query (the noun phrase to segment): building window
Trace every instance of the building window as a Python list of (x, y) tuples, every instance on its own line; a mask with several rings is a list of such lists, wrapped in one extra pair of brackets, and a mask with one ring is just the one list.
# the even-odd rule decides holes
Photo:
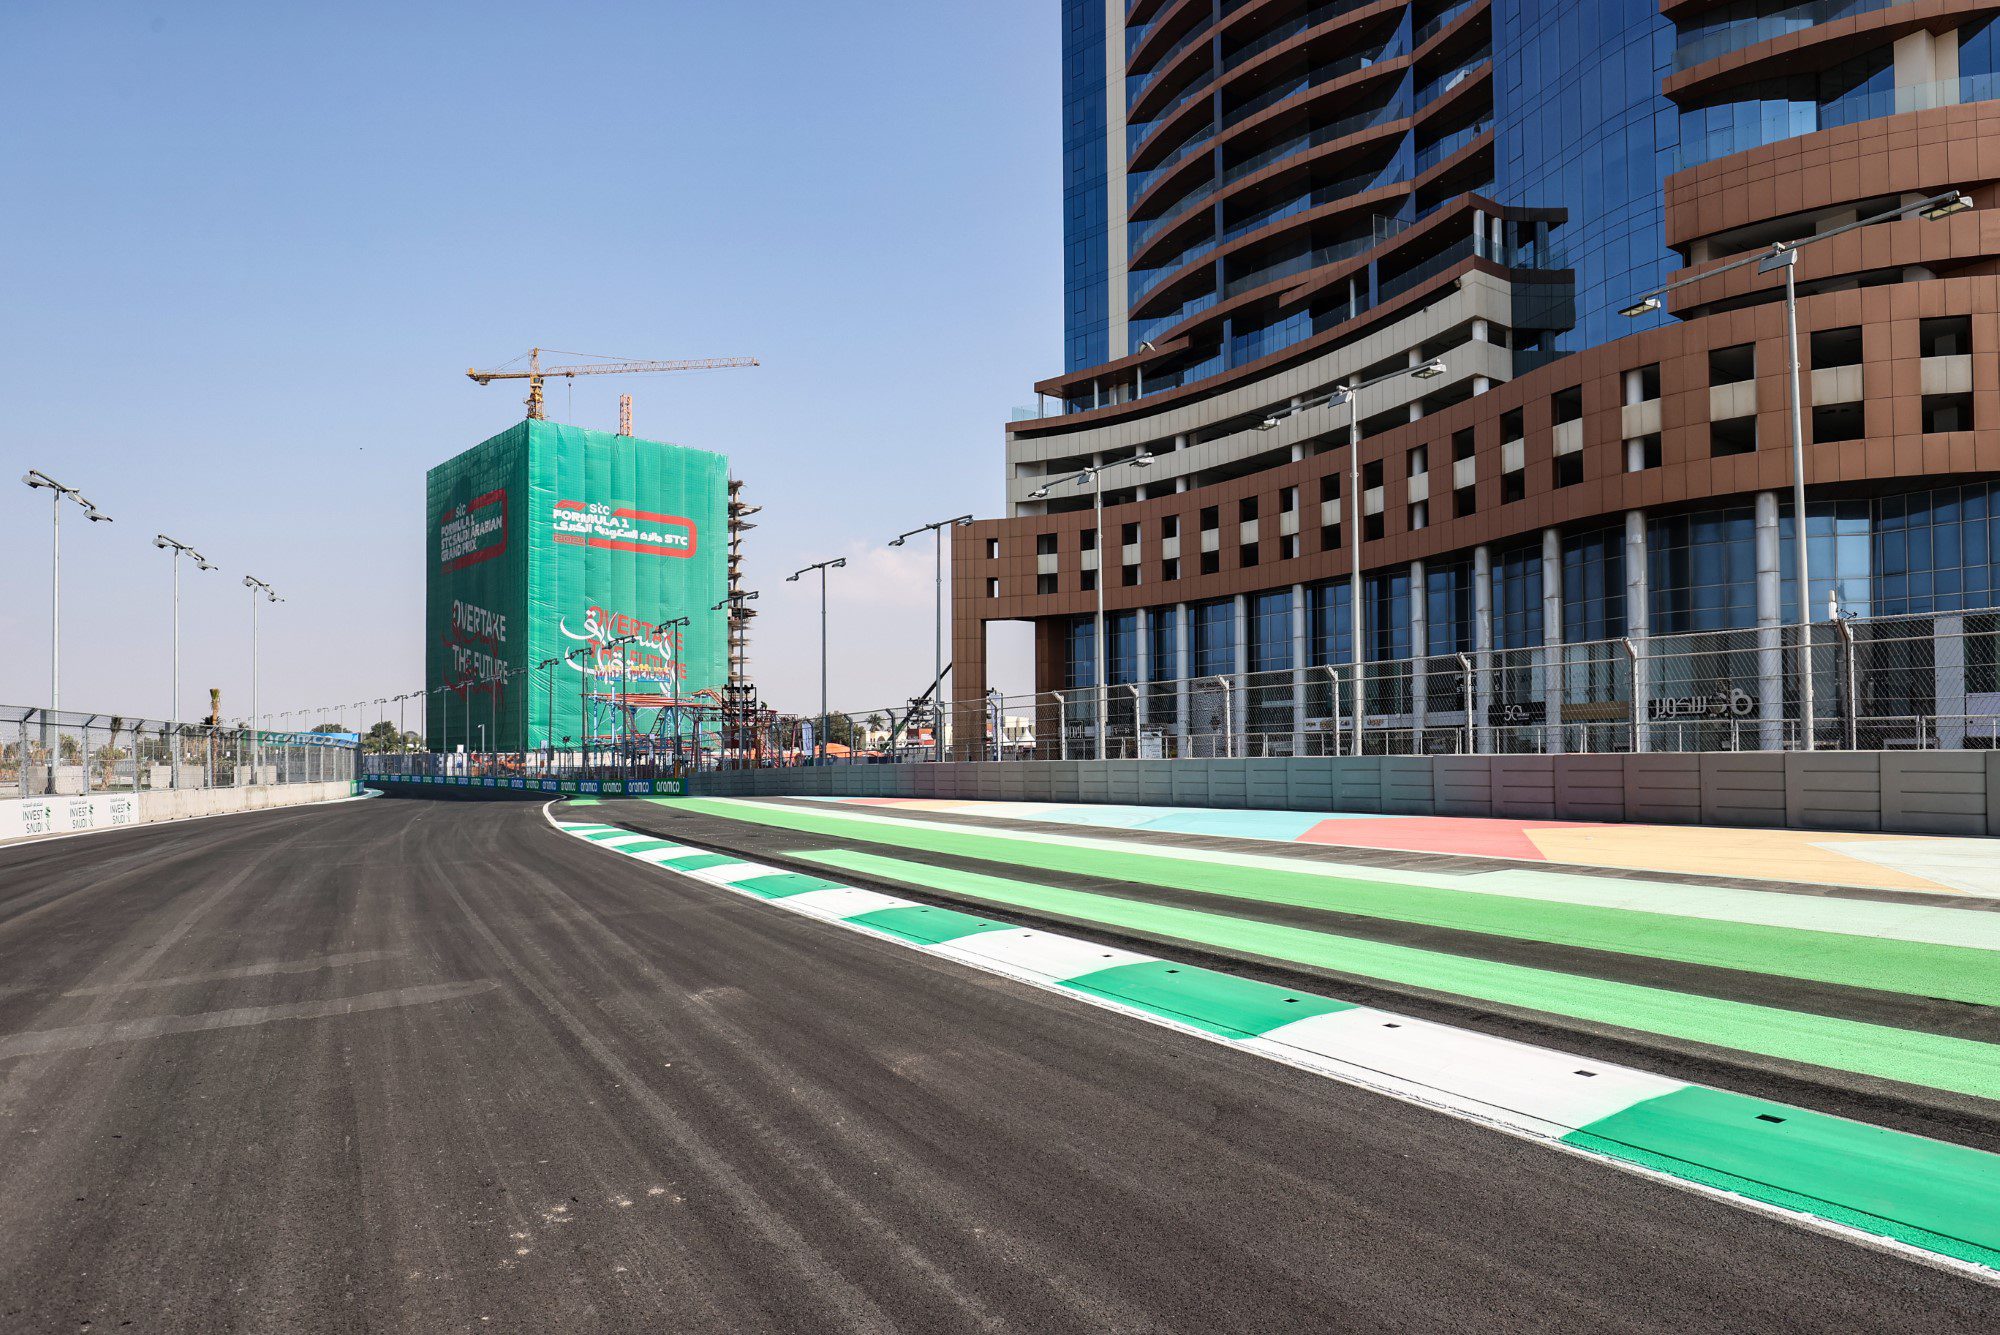
[(1138, 586), (1141, 582), (1141, 567), (1135, 564), (1121, 566), (1122, 586), (1127, 587)]
[(1755, 373), (1755, 344), (1743, 344), (1709, 351), (1708, 355), (1710, 390), (1710, 440), (1712, 457), (1723, 457), (1754, 452), (1757, 447)]
[(1080, 537), (1080, 550), (1088, 553), (1097, 549), (1097, 531), (1094, 527), (1081, 530)]
[(1037, 556), (1051, 556), (1057, 554), (1057, 536), (1052, 533), (1042, 533), (1037, 535), (1036, 542)]
[(1121, 528), (1121, 544), (1128, 547), (1138, 544), (1141, 540), (1141, 532), (1140, 525), (1135, 522), (1123, 524)]
[(1254, 521), (1259, 517), (1258, 497), (1252, 496), (1239, 500), (1239, 522), (1249, 522)]
[(1084, 591), (1094, 591), (1097, 586), (1097, 577), (1098, 573), (1096, 569), (1087, 568), (1080, 571), (1080, 588)]
[(1660, 467), (1662, 463), (1662, 436), (1656, 433), (1626, 441), (1626, 472), (1637, 472)]
[(1953, 394), (1925, 395), (1922, 400), (1922, 429), (1925, 434), (1973, 430), (1972, 395), (1968, 394)]
[(1563, 641), (1570, 644), (1623, 637), (1627, 624), (1625, 601), (1625, 537), (1623, 527), (1607, 527), (1584, 533), (1565, 534), (1562, 543), (1562, 593)]
[(1963, 356), (1971, 354), (1970, 321), (1969, 316), (1948, 316), (1920, 320), (1920, 355), (1925, 358), (1945, 356)]
[(1199, 573), (1203, 575), (1211, 575), (1219, 573), (1219, 551), (1205, 551), (1200, 554)]
[(1538, 646), (1543, 642), (1542, 597), (1542, 551), (1539, 543), (1517, 547), (1496, 555), (1491, 568), (1494, 647), (1498, 649), (1516, 649)]
[(1553, 462), (1553, 484), (1556, 489), (1565, 488), (1579, 484), (1584, 480), (1583, 457), (1579, 452), (1556, 456)]
[(1407, 507), (1406, 523), (1408, 531), (1418, 531), (1428, 527), (1428, 501), (1420, 500), (1409, 503)]
[(1295, 513), (1298, 507), (1298, 489), (1294, 486), (1289, 486), (1281, 489), (1279, 496), (1279, 507), (1281, 515)]
[(1745, 506), (1723, 510), (1653, 518), (1648, 523), (1650, 625), (1654, 634), (1745, 628), (1756, 624), (1756, 567), (1753, 511)]
[(1244, 568), (1256, 567), (1259, 559), (1258, 543), (1242, 544), (1239, 549), (1239, 567)]
[(1039, 573), (1037, 577), (1037, 586), (1036, 591), (1038, 595), (1052, 595), (1058, 592), (1058, 576), (1053, 573)]
[(1425, 651), (1432, 656), (1470, 652), (1473, 647), (1474, 608), (1471, 563), (1462, 559), (1430, 564), (1425, 571), (1426, 642)]
[(1191, 605), (1188, 610), (1190, 623), (1191, 675), (1198, 677), (1228, 674), (1235, 672), (1235, 625), (1233, 600), (1226, 599)]
[(985, 543), (986, 559), (991, 560), (998, 560), (1000, 556), (1000, 544), (998, 539), (987, 539)]
[(1525, 473), (1520, 471), (1502, 473), (1501, 482), (1501, 500), (1503, 504), (1518, 502), (1525, 498)]
[(1710, 430), (1711, 454), (1714, 458), (1754, 453), (1757, 448), (1756, 421), (1755, 417), (1743, 417), (1724, 421), (1712, 422)]
[(1161, 577), (1163, 582), (1174, 582), (1180, 577), (1180, 561), (1178, 557), (1164, 559), (1161, 563)]
[(986, 583), (986, 596), (990, 599), (1000, 598), (1000, 581), (996, 578), (987, 578)]
[(1298, 554), (1298, 540), (1296, 535), (1287, 534), (1280, 537), (1279, 542), (1279, 561), (1288, 561), (1296, 558)]

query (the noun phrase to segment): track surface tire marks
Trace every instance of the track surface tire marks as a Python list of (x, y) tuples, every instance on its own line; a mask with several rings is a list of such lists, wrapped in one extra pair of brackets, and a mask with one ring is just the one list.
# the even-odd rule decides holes
[[(1274, 1329), (1319, 1326), (1974, 1330), (2000, 1319), (2000, 1293), (1954, 1276), (714, 891), (564, 838), (530, 805), (382, 801), (70, 841), (64, 858), (0, 851), (0, 1035), (268, 1007), (270, 1021), (80, 1046), (0, 1060), (0, 1328), (285, 1329)], [(484, 992), (316, 1018), (287, 1018), (287, 1006), (484, 980)]]

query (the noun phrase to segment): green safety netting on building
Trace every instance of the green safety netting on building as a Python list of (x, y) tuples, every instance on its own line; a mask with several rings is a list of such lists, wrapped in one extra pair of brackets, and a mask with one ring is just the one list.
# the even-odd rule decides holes
[[(482, 745), (491, 751), (602, 743), (623, 736), (691, 739), (699, 720), (713, 728), (715, 702), (727, 674), (727, 618), (714, 607), (727, 595), (727, 459), (709, 452), (542, 421), (524, 421), (429, 471), (428, 510), (426, 643), (429, 743), (433, 750)], [(687, 627), (664, 626), (685, 615)]]

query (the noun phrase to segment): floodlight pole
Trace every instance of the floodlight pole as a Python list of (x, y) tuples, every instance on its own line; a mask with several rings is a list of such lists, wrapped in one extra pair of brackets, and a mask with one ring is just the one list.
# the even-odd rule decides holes
[(1785, 282), (1789, 435), (1792, 459), (1795, 542), (1795, 577), (1800, 659), (1799, 682), (1803, 750), (1816, 749), (1816, 710), (1812, 667), (1809, 556), (1805, 491), (1800, 359), (1798, 349), (1796, 274), (1798, 249), (1868, 226), (1918, 216), (1934, 222), (1973, 208), (1972, 200), (1961, 191), (1954, 189), (1790, 242), (1776, 242), (1768, 249), (1653, 289), (1619, 312), (1632, 319), (1663, 310), (1661, 298), (1674, 291), (1755, 263), (1760, 274), (1782, 269)]

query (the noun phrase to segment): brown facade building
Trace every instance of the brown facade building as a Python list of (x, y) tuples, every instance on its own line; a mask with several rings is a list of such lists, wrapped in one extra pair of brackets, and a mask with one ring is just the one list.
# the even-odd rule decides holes
[[(1035, 623), (1038, 692), (1060, 692), (1041, 749), (1071, 755), (1137, 755), (1148, 733), (1167, 754), (1314, 753), (1358, 721), (1340, 671), (1378, 677), (1358, 715), (1386, 750), (1578, 746), (1562, 725), (1660, 717), (1660, 698), (1735, 697), (1785, 746), (1802, 738), (1800, 691), (1777, 657), (1799, 608), (1785, 274), (1746, 260), (1794, 245), (1809, 620), (1923, 618), (1938, 633), (1986, 636), (2000, 580), (2000, 1), (1558, 0), (1064, 0), (1067, 371), (1035, 386), (1042, 405), (1006, 428), (1007, 515), (953, 533), (953, 652), (960, 737), (978, 736), (990, 621)], [(1983, 640), (1898, 677), (1892, 702), (1831, 678), (1812, 694), (1813, 736), (1837, 746), (1843, 719), (1902, 711), (1967, 742), (2000, 707), (2000, 672)], [(1698, 633), (1742, 636), (1746, 654), (1700, 661), (1675, 679), (1581, 692), (1549, 685), (1583, 647)], [(1099, 668), (1127, 703), (1095, 719)], [(1533, 734), (1479, 736), (1504, 710)], [(1535, 679), (1494, 666), (1545, 654)]]

